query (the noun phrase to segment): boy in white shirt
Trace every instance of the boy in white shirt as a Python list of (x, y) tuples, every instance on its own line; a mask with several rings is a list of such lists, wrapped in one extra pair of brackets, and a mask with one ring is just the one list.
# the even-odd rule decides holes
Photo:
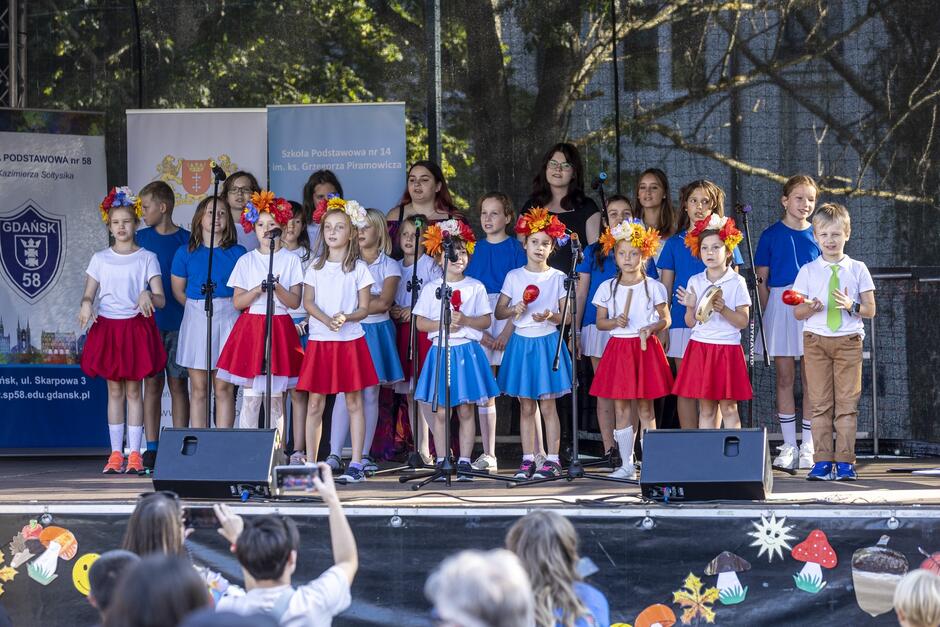
[(330, 466), (319, 462), (320, 477), (313, 476), (314, 487), (329, 509), (329, 519), (334, 565), (315, 579), (295, 589), (291, 585), (291, 578), (296, 568), (299, 536), (296, 526), (290, 518), (274, 515), (258, 516), (245, 521), (227, 505), (215, 504), (214, 509), (221, 526), (219, 533), (232, 543), (232, 549), (242, 567), (247, 591), (244, 595), (232, 585), (216, 606), (217, 611), (229, 611), (244, 615), (260, 613), (271, 615), (284, 627), (315, 627), (331, 625), (333, 617), (348, 608), (351, 602), (350, 588), (358, 568), (358, 558), (356, 542), (337, 495)]
[[(851, 231), (850, 217), (845, 206), (832, 203), (819, 207), (812, 218), (814, 236), (822, 251), (822, 256), (801, 267), (792, 289), (806, 299), (794, 309), (795, 318), (804, 321), (804, 367), (807, 373), (807, 390), (812, 410), (812, 437), (815, 448), (814, 465), (807, 476), (807, 480), (854, 480), (858, 477), (854, 468), (858, 401), (861, 394), (862, 360), (862, 347), (864, 336), (863, 318), (874, 318), (876, 311), (873, 280), (865, 264), (845, 255), (844, 248)], [(837, 435), (833, 451), (833, 430)]]

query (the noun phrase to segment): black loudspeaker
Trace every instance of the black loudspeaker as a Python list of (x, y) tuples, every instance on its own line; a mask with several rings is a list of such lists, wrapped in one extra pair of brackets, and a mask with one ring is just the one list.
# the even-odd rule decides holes
[(277, 444), (276, 429), (188, 429), (166, 428), (161, 431), (160, 442), (153, 475), (154, 489), (172, 491), (185, 498), (226, 499), (244, 499), (251, 496), (272, 497), (272, 468), (282, 462), (283, 454)]
[(739, 430), (655, 430), (646, 432), (643, 443), (643, 459), (640, 482), (642, 494), (647, 498), (670, 501), (722, 500), (761, 500), (772, 492), (773, 480), (769, 448), (765, 429), (743, 429)]

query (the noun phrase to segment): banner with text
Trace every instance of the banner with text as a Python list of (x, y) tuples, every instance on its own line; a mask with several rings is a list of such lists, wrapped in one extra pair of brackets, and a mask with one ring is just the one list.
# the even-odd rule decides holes
[(405, 105), (401, 102), (386, 103), (268, 106), (268, 148), (271, 188), (277, 194), (301, 203), (303, 187), (312, 173), (322, 169), (331, 170), (338, 178), (347, 197), (356, 200), (366, 207), (372, 207), (385, 211), (396, 204), (405, 188), (406, 173)]
[(107, 246), (107, 231), (96, 208), (107, 191), (104, 131), (104, 115), (98, 114), (5, 109), (0, 112), (0, 281), (4, 284), (0, 294), (0, 438), (0, 453), (25, 452), (40, 449), (106, 448), (108, 440), (106, 416), (107, 396), (105, 381), (87, 378), (77, 364), (85, 338), (76, 318), (84, 286), (86, 264), (94, 252)]
[(266, 114), (264, 109), (224, 109), (172, 110), (127, 110), (127, 151), (128, 185), (135, 191), (154, 180), (163, 180), (174, 190), (176, 198), (173, 222), (189, 230), (196, 205), (212, 191), (212, 179), (209, 163), (214, 160), (229, 174), (241, 170), (253, 173), (262, 187), (266, 186), (267, 177), (266, 150)]

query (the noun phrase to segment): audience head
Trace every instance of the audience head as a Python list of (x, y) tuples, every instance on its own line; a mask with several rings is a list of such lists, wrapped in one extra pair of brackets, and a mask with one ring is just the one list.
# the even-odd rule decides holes
[(461, 627), (530, 627), (533, 623), (533, 602), (529, 579), (518, 558), (509, 551), (497, 549), (486, 552), (471, 550), (461, 552), (444, 560), (428, 579), (425, 586), (425, 595), (433, 604), (438, 618), (446, 624)]
[(289, 518), (276, 515), (264, 515), (245, 520), (243, 529), (237, 540), (235, 554), (245, 573), (255, 581), (283, 581), (288, 584), (296, 566), (297, 550), (299, 546), (299, 534), (295, 523)]
[(127, 572), (116, 590), (110, 607), (105, 615), (104, 627), (176, 627), (192, 612), (210, 606), (211, 601), (206, 584), (187, 559), (174, 555), (151, 555), (141, 560)]
[(894, 597), (894, 607), (901, 627), (937, 627), (940, 623), (940, 575), (925, 569), (916, 569), (906, 574), (901, 580), (895, 590)]
[(243, 615), (227, 611), (218, 612), (210, 608), (193, 613), (178, 626), (181, 627), (278, 627), (278, 621), (272, 616), (268, 614), (259, 614)]
[(142, 495), (129, 519), (123, 542), (121, 547), (142, 557), (154, 553), (184, 555), (184, 527), (183, 512), (177, 496), (169, 492), (155, 492)]
[(93, 562), (89, 572), (89, 601), (103, 616), (111, 604), (117, 585), (122, 581), (127, 570), (140, 561), (140, 557), (134, 553), (121, 549), (115, 549), (102, 554)]
[(577, 533), (568, 519), (552, 511), (537, 510), (519, 519), (508, 531), (505, 547), (518, 556), (527, 571), (531, 581), (535, 605), (535, 621), (537, 625), (555, 625), (556, 613), (560, 611), (562, 624), (572, 624), (576, 618), (588, 612), (574, 591), (573, 583), (581, 579), (576, 569), (579, 561)]

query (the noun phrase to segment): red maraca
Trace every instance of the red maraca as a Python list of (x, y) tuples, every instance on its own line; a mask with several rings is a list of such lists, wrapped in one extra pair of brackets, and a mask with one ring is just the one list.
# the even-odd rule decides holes
[[(533, 302), (537, 299), (540, 293), (539, 288), (535, 285), (529, 285), (523, 290), (522, 301), (527, 306)], [(518, 314), (515, 318), (517, 321), (522, 314)]]
[(793, 290), (785, 290), (782, 295), (782, 300), (785, 304), (793, 306), (799, 305), (805, 302), (805, 297), (801, 294)]
[(459, 312), (462, 304), (462, 299), (461, 295), (460, 290), (453, 290), (451, 298), (451, 304), (455, 312)]

